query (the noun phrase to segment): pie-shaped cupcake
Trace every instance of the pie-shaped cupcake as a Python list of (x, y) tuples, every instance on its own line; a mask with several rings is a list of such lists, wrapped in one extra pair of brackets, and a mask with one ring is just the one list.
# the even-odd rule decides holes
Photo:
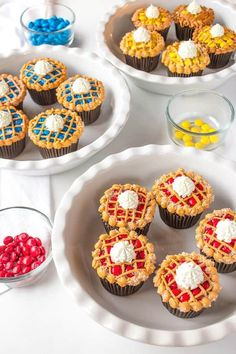
[(101, 234), (92, 253), (92, 267), (95, 269), (100, 280), (105, 289), (115, 295), (125, 296), (132, 294), (138, 290), (154, 271), (156, 261), (156, 257), (154, 253), (154, 245), (148, 241), (147, 237), (138, 234), (134, 231), (129, 231), (123, 227), (118, 230), (113, 230), (108, 234)]
[(226, 27), (219, 24), (216, 24), (212, 26), (205, 26), (201, 28), (196, 29), (193, 34), (193, 39), (198, 43), (205, 46), (209, 54), (210, 58), (210, 64), (207, 66), (210, 68), (220, 68), (228, 64), (232, 54), (236, 49), (236, 33), (232, 30)]
[(156, 201), (159, 207), (160, 216), (165, 223), (170, 226), (179, 229), (188, 228), (194, 225), (199, 219), (203, 211), (206, 210), (214, 199), (213, 190), (207, 181), (201, 176), (195, 172), (191, 171), (186, 171), (180, 168), (176, 171), (164, 175), (157, 179), (153, 187), (153, 193), (156, 199)]
[(217, 298), (221, 288), (220, 287), (217, 271), (214, 265), (214, 262), (199, 254), (193, 252), (189, 254), (185, 253), (174, 255), (168, 255), (164, 261), (161, 264), (154, 277), (153, 281), (159, 295), (161, 295), (163, 304), (169, 311), (173, 315), (183, 318), (190, 318), (198, 316), (205, 308), (209, 308)]
[(26, 95), (26, 88), (23, 82), (17, 77), (10, 74), (5, 73), (0, 75), (0, 105), (9, 106), (15, 106), (17, 110), (18, 109), (22, 109), (23, 107), (23, 101)]
[(225, 208), (220, 210), (215, 210), (211, 213), (207, 214), (203, 220), (201, 220), (199, 225), (196, 231), (196, 237), (197, 245), (202, 253), (214, 261), (218, 271), (222, 273), (226, 273), (231, 272), (236, 270), (236, 212), (228, 208)]
[(118, 229), (121, 227), (125, 227), (129, 230), (134, 230), (139, 234), (146, 235), (149, 229), (151, 223), (154, 217), (155, 209), (156, 206), (155, 199), (152, 193), (142, 186), (133, 184), (127, 184), (123, 185), (119, 184), (115, 184), (104, 192), (104, 194), (100, 200), (99, 212), (106, 231), (108, 232), (113, 229)]

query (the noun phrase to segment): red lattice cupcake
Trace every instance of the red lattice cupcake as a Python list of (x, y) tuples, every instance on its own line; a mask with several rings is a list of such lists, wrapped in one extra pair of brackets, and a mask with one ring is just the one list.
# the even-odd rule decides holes
[(153, 192), (159, 207), (160, 215), (162, 219), (167, 225), (178, 229), (182, 229), (192, 227), (199, 219), (203, 211), (206, 210), (214, 199), (212, 187), (209, 184), (203, 177), (192, 171), (187, 172), (183, 169), (178, 169), (177, 171), (166, 174), (157, 179), (153, 187)]
[(211, 307), (212, 302), (216, 300), (220, 291), (220, 286), (217, 271), (212, 261), (199, 254), (193, 252), (192, 254), (185, 253), (167, 256), (157, 271), (153, 281), (158, 293), (162, 298), (163, 305), (168, 309), (170, 313), (178, 317), (185, 318), (192, 318), (197, 316), (206, 308)]
[(216, 210), (211, 213), (206, 215), (204, 219), (200, 221), (200, 223), (196, 231), (196, 237), (197, 245), (202, 253), (213, 260), (217, 269), (221, 273), (228, 273), (236, 270), (236, 212), (228, 208), (224, 208), (226, 209)]
[(104, 288), (114, 295), (125, 296), (132, 294), (139, 290), (143, 284), (149, 277), (153, 273), (155, 268), (156, 258), (153, 244), (148, 241), (147, 237), (138, 234), (134, 231), (129, 231), (123, 227), (118, 230), (113, 230), (108, 234), (101, 234), (92, 254), (92, 266), (96, 271)]
[(124, 184), (126, 185), (114, 184), (113, 186), (104, 192), (104, 194), (100, 200), (100, 206), (98, 210), (101, 216), (105, 228), (107, 232), (114, 229), (117, 229), (121, 227), (125, 227), (129, 230), (135, 230), (139, 234), (146, 235), (154, 216), (156, 204), (153, 194), (144, 187), (138, 185)]

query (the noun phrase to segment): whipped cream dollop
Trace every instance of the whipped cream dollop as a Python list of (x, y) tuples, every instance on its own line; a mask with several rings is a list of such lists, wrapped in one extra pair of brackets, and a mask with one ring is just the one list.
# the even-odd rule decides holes
[(3, 128), (7, 126), (11, 123), (12, 120), (11, 115), (10, 113), (2, 110), (0, 110), (0, 128)]
[(118, 197), (118, 202), (120, 206), (124, 209), (136, 209), (138, 205), (139, 201), (138, 198), (138, 194), (135, 192), (131, 190), (126, 190), (126, 191), (121, 193)]
[(0, 97), (2, 97), (9, 92), (9, 87), (7, 83), (3, 80), (0, 80)]
[(63, 117), (57, 114), (50, 114), (46, 119), (45, 124), (46, 128), (50, 131), (57, 132), (63, 129), (64, 124), (64, 120)]
[(172, 184), (172, 186), (173, 190), (180, 196), (184, 198), (191, 195), (192, 193), (195, 189), (195, 185), (194, 183), (189, 177), (185, 176), (177, 176)]
[(145, 13), (146, 15), (146, 17), (151, 19), (154, 18), (158, 18), (159, 16), (159, 11), (158, 7), (155, 6), (151, 4), (149, 7), (148, 6)]
[(200, 285), (204, 280), (204, 274), (200, 266), (192, 262), (184, 262), (176, 269), (176, 273), (175, 280), (179, 288), (184, 289), (194, 289)]
[(110, 251), (110, 255), (112, 262), (116, 263), (131, 262), (135, 257), (135, 253), (133, 244), (129, 243), (126, 239), (126, 241), (121, 241), (114, 244)]
[(214, 38), (218, 37), (222, 37), (223, 36), (225, 31), (224, 32), (224, 27), (219, 24), (216, 24), (212, 26), (210, 30), (211, 36)]
[(216, 227), (216, 236), (219, 240), (224, 241), (229, 243), (230, 242), (234, 239), (236, 238), (236, 222), (228, 219), (223, 220), (219, 221)]
[(192, 14), (195, 15), (201, 12), (201, 6), (194, 0), (187, 6), (187, 11)]
[(74, 82), (72, 86), (72, 89), (74, 93), (84, 93), (88, 92), (91, 88), (91, 86), (88, 80), (84, 78), (80, 77), (82, 78), (77, 78)]
[(178, 50), (178, 53), (179, 55), (182, 59), (193, 58), (197, 56), (197, 48), (195, 44), (192, 40), (187, 40), (189, 41), (184, 41), (180, 42)]
[(137, 30), (133, 31), (133, 38), (135, 42), (146, 42), (150, 41), (151, 37), (150, 32), (146, 29), (143, 27), (139, 27)]
[(34, 66), (34, 71), (36, 74), (40, 76), (44, 76), (52, 71), (53, 71), (53, 67), (52, 64), (45, 60), (40, 60), (36, 62)]

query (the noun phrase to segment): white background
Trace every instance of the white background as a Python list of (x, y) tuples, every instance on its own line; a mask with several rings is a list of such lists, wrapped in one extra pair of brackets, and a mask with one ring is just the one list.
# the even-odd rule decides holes
[[(58, 280), (54, 266), (52, 265), (43, 280), (36, 285), (28, 288), (13, 290), (0, 297), (0, 354), (58, 354), (91, 353), (102, 354), (106, 353), (117, 354), (129, 354), (136, 353), (158, 354), (162, 353), (185, 354), (191, 350), (192, 354), (211, 352), (219, 354), (226, 349), (228, 354), (235, 353), (236, 336), (233, 334), (218, 342), (191, 348), (164, 348), (151, 346), (131, 341), (113, 334), (91, 320), (83, 310), (75, 305), (71, 297), (66, 292)], [(130, 118), (125, 128), (112, 144), (80, 167), (68, 172), (52, 177), (52, 183), (55, 209), (57, 207), (63, 194), (69, 187), (76, 177), (80, 175), (89, 167), (111, 153), (118, 152), (132, 146), (138, 146), (152, 143), (161, 144), (170, 143), (167, 133), (165, 122), (165, 109), (168, 98), (164, 96), (160, 96), (149, 93), (130, 85), (132, 97)], [(95, 31), (97, 22), (105, 10), (115, 2), (114, 0), (64, 0), (63, 3), (72, 7), (77, 15), (76, 30), (79, 46), (96, 52)], [(220, 87), (219, 91), (224, 94), (236, 105), (235, 89), (236, 85), (236, 78), (232, 78), (231, 82)], [(236, 150), (230, 137), (226, 145), (219, 153), (229, 158), (236, 160), (234, 156)], [(236, 131), (235, 123), (231, 133), (232, 137)], [(153, 316), (158, 315), (153, 308)], [(37, 200), (34, 206), (37, 207)]]

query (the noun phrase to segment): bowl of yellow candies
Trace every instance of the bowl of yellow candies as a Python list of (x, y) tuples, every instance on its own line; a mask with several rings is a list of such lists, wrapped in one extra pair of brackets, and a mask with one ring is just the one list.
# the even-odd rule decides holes
[(222, 144), (234, 120), (235, 112), (232, 104), (226, 97), (217, 92), (203, 89), (192, 89), (194, 90), (183, 91), (171, 97), (167, 105), (166, 114), (168, 125), (168, 131), (170, 139), (176, 144), (182, 146), (205, 150), (213, 150)]

